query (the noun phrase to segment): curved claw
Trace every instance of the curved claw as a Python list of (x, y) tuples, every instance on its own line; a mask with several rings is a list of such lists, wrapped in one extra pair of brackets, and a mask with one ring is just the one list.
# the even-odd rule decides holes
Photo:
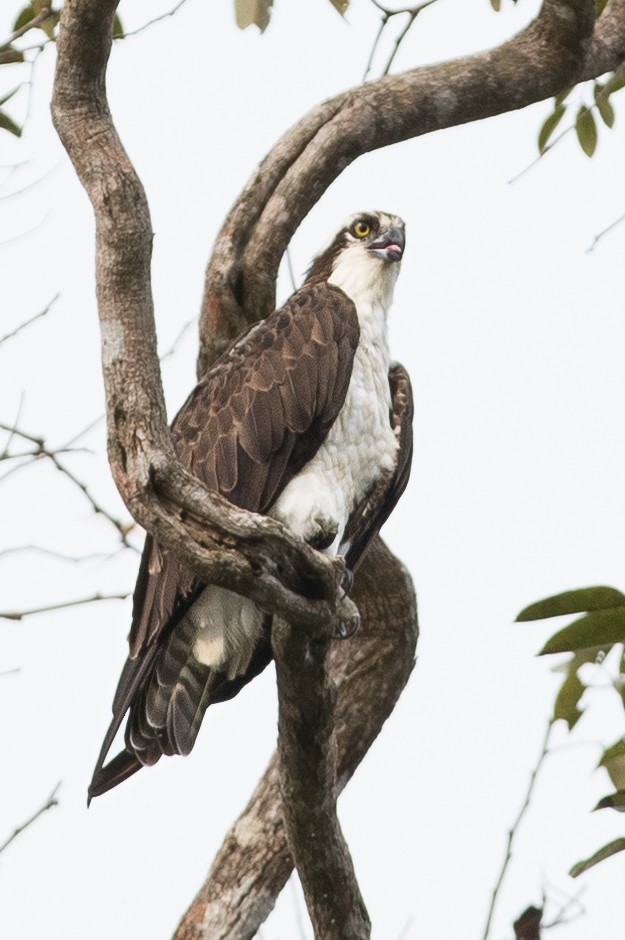
[(345, 595), (349, 594), (353, 586), (354, 580), (354, 574), (352, 570), (348, 568), (345, 568), (341, 584), (342, 590), (344, 591)]
[(356, 605), (345, 595), (339, 605), (333, 627), (333, 637), (339, 639), (347, 639), (353, 636), (357, 631), (360, 625), (360, 616)]

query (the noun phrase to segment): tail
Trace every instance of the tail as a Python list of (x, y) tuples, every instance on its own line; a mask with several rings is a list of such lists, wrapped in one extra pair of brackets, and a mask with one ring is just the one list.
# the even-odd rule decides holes
[(96, 767), (88, 792), (87, 807), (93, 798), (101, 795), (125, 780), (141, 769), (143, 765), (136, 756), (125, 749), (105, 766)]

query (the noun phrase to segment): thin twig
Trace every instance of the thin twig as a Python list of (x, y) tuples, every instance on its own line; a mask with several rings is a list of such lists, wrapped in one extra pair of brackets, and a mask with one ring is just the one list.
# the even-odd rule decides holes
[(46, 801), (31, 817), (18, 827), (13, 832), (0, 847), (1, 854), (13, 841), (19, 835), (39, 818), (46, 811), (58, 805), (58, 800), (56, 795), (61, 785), (60, 781), (54, 788), (52, 792)]
[(0, 345), (19, 334), (24, 329), (39, 319), (45, 316), (60, 297), (60, 294), (57, 293), (44, 309), (39, 312), (32, 317), (21, 324), (17, 328), (1, 337), (0, 338)]
[(414, 916), (410, 915), (406, 921), (399, 934), (396, 940), (405, 940), (408, 936), (408, 932), (414, 923)]
[(586, 253), (592, 252), (599, 241), (606, 235), (625, 220), (625, 214), (624, 214), (614, 221), (597, 235), (594, 238), (590, 246), (586, 249)]
[(289, 275), (293, 292), (297, 290), (297, 285), (292, 264), (291, 254), (289, 246), (285, 252), (287, 264), (287, 268)]
[[(0, 195), (0, 200), (5, 201), (21, 196), (26, 192), (30, 191), (49, 179), (50, 175), (60, 166), (60, 161), (48, 169), (40, 176), (18, 189)], [(0, 190), (4, 189), (11, 175), (10, 173), (5, 179), (0, 186)], [(30, 110), (30, 103), (28, 104), (25, 122), (27, 121)], [(31, 81), (22, 83), (25, 85), (33, 86)], [(34, 60), (32, 65), (34, 68)]]
[(159, 357), (161, 363), (173, 355), (184, 336), (192, 325), (197, 322), (197, 317), (193, 317), (186, 322), (181, 329), (168, 350)]
[(15, 434), (15, 429), (20, 420), (24, 403), (24, 394), (22, 390), (20, 396), (16, 416), (12, 426), (9, 430), (9, 434), (3, 450), (0, 455), (0, 459), (3, 459), (7, 456)]
[(529, 807), (537, 777), (548, 751), (549, 740), (553, 724), (552, 718), (548, 722), (542, 746), (537, 762), (530, 776), (529, 782), (523, 803), (508, 835), (504, 858), (497, 881), (493, 890), (485, 928), (483, 935), (483, 940), (487, 940), (490, 932), (491, 923), (499, 893), (512, 857), (512, 847), (520, 825)]
[(64, 443), (64, 447), (68, 448), (70, 447), (83, 437), (95, 427), (104, 420), (104, 415), (101, 414), (87, 425), (86, 427)]
[(10, 611), (0, 612), (0, 618), (15, 621), (20, 621), (28, 616), (54, 611), (71, 607), (89, 604), (100, 601), (117, 600), (124, 600), (128, 598), (131, 592), (112, 594), (108, 595), (97, 593), (89, 597), (75, 600), (57, 603), (21, 611)]
[(363, 80), (365, 81), (371, 69), (374, 56), (385, 28), (391, 18), (397, 15), (408, 14), (409, 18), (405, 26), (398, 35), (395, 41), (394, 48), (381, 75), (387, 75), (401, 44), (417, 18), (420, 12), (438, 0), (427, 0), (419, 5), (399, 8), (394, 10), (388, 9), (377, 0), (370, 0), (382, 14), (381, 23), (372, 47)]
[[(526, 173), (540, 162), (541, 159), (551, 150), (568, 134), (576, 128), (574, 123), (563, 130), (545, 146), (535, 159), (516, 175), (508, 181), (513, 184)], [(595, 101), (588, 106), (588, 110), (592, 111), (598, 108), (600, 101), (609, 101), (610, 93), (607, 84), (597, 94)], [(614, 70), (613, 77), (621, 77), (625, 75), (625, 62), (619, 68)], [(576, 105), (580, 103), (579, 97), (576, 102), (568, 102), (567, 107), (572, 104)], [(593, 244), (589, 250), (592, 250)]]
[(37, 553), (66, 562), (78, 564), (98, 560), (107, 560), (117, 555), (118, 551), (123, 550), (123, 546), (112, 553), (100, 552), (91, 553), (81, 556), (75, 556), (34, 544), (14, 546), (0, 550), (0, 558), (13, 554), (30, 553)]
[(21, 667), (16, 667), (11, 669), (0, 671), (0, 678), (5, 678), (5, 677), (19, 674), (21, 671)]
[(16, 243), (32, 234), (42, 227), (49, 217), (49, 213), (47, 211), (39, 221), (32, 226), (18, 233), (0, 241), (0, 248)]
[[(28, 433), (14, 426), (10, 427), (0, 422), (0, 430), (5, 430), (33, 443), (37, 448), (32, 454), (26, 455), (36, 459), (44, 457), (50, 460), (57, 470), (67, 477), (83, 494), (97, 514), (103, 515), (116, 529), (124, 546), (133, 550), (138, 551), (127, 539), (128, 534), (135, 526), (134, 522), (125, 523), (113, 516), (93, 497), (86, 484), (76, 477), (60, 460), (58, 456), (64, 449), (54, 450), (50, 449), (43, 438)], [(4, 479), (13, 471), (7, 471), (0, 480)], [(76, 452), (73, 448), (71, 452)]]
[(0, 45), (0, 52), (8, 49), (14, 41), (24, 35), (30, 30), (37, 27), (51, 15), (52, 11), (50, 7), (44, 7), (37, 15), (17, 29), (13, 33), (7, 40)]
[(153, 25), (176, 14), (179, 9), (186, 3), (186, 0), (180, 0), (175, 7), (147, 22), (135, 30), (127, 32), (124, 32), (123, 36), (117, 37), (121, 39), (139, 34)]

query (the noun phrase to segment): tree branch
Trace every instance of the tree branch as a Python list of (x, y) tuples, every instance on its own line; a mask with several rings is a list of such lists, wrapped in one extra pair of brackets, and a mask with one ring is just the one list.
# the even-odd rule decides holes
[[(131, 513), (157, 540), (205, 579), (252, 598), (287, 621), (310, 630), (325, 630), (334, 616), (342, 578), (341, 567), (304, 546), (275, 522), (238, 510), (205, 489), (177, 462), (168, 432), (156, 348), (150, 278), (152, 230), (144, 191), (115, 131), (106, 100), (104, 79), (117, 0), (69, 0), (64, 4), (53, 105), (55, 125), (92, 202), (96, 218), (98, 307), (101, 319), (110, 462), (115, 481)], [(592, 69), (593, 0), (545, 0), (539, 17), (514, 39), (494, 50), (452, 62), (387, 77), (339, 96), (315, 109), (286, 134), (260, 166), (225, 221), (208, 267), (201, 322), (200, 373), (243, 326), (272, 310), (279, 261), (294, 231), (331, 182), (360, 154), (425, 133), (520, 108), (554, 94)], [(385, 631), (336, 646), (332, 657), (340, 687), (337, 707), (338, 789), (342, 788), (381, 726), (411, 668), (415, 643), (398, 643), (392, 629), (397, 623), (413, 638), (415, 607), (409, 579), (396, 562), (381, 563), (379, 542), (356, 579), (357, 601), (371, 623), (380, 623)], [(178, 936), (215, 939), (252, 937), (292, 868), (281, 819), (274, 763), (247, 811), (228, 838), (213, 868), (212, 876), (182, 924)], [(618, 44), (608, 42), (607, 34), (594, 50), (603, 72)], [(400, 654), (411, 648), (407, 673), (398, 673)], [(611, 0), (612, 19), (620, 21), (622, 0)], [(367, 651), (386, 671), (361, 658)], [(392, 690), (386, 685), (388, 676), (396, 680)], [(388, 592), (394, 576), (395, 592)]]
[[(361, 627), (354, 639), (332, 643), (328, 674), (337, 687), (335, 718), (337, 768), (337, 794), (345, 787), (392, 711), (408, 679), (414, 664), (418, 631), (415, 599), (410, 576), (379, 538), (372, 543), (357, 572), (352, 593), (361, 615)], [(293, 868), (282, 815), (277, 754), (274, 756), (246, 808), (226, 837), (206, 880), (176, 931), (174, 940), (251, 940), (272, 909)]]
[(45, 812), (58, 805), (57, 794), (61, 784), (59, 782), (55, 787), (45, 803), (25, 822), (16, 828), (10, 836), (0, 846), (0, 853), (4, 852), (9, 845), (26, 829), (31, 825)]
[(167, 424), (156, 345), (150, 277), (152, 230), (145, 192), (117, 136), (107, 104), (104, 78), (111, 45), (111, 30), (118, 0), (68, 0), (63, 9), (53, 101), (54, 123), (93, 205), (96, 221), (96, 280), (102, 338), (104, 383), (106, 391), (109, 463), (120, 494), (135, 519), (207, 581), (234, 589), (294, 622), (304, 621), (322, 626), (331, 622), (340, 594), (343, 567), (308, 548), (276, 522), (233, 508), (227, 501), (209, 492), (181, 466), (174, 453)]
[(305, 632), (278, 619), (272, 626), (272, 644), (276, 665), (279, 707), (278, 742), (282, 812), (291, 854), (299, 874), (316, 937), (340, 940), (369, 940), (371, 925), (357, 882), (350, 853), (341, 830), (336, 811), (336, 748), (334, 710), (337, 689), (327, 673), (326, 663), (330, 644), (329, 637), (309, 638)]
[[(599, 74), (607, 69), (607, 54), (595, 62), (599, 48), (591, 45), (595, 5), (589, 0), (546, 0), (537, 19), (513, 39), (495, 49), (461, 59), (382, 78), (339, 95), (314, 109), (286, 133), (263, 161), (230, 212), (217, 239), (207, 270), (201, 322), (200, 374), (245, 324), (266, 315), (274, 307), (274, 288), (280, 259), (299, 224), (331, 183), (360, 155), (423, 134), (518, 109), (553, 95), (587, 73)], [(605, 26), (607, 13), (614, 32), (625, 38), (624, 0), (612, 0), (600, 21)], [(618, 44), (613, 41), (609, 52), (620, 62)]]

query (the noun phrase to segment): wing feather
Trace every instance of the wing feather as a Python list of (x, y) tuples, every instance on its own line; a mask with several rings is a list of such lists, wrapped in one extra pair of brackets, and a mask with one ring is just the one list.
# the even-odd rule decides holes
[[(359, 335), (358, 320), (353, 302), (339, 289), (321, 282), (306, 285), (265, 321), (252, 327), (219, 359), (189, 397), (172, 424), (172, 440), (181, 462), (209, 488), (217, 491), (242, 508), (265, 513), (289, 481), (315, 453), (341, 409), (346, 396)], [(89, 794), (97, 796), (134, 772), (144, 763), (154, 763), (162, 753), (188, 752), (192, 747), (205, 710), (210, 701), (223, 701), (232, 696), (271, 660), (268, 641), (259, 645), (245, 674), (234, 679), (194, 662), (190, 638), (175, 633), (186, 611), (206, 585), (163, 550), (147, 535), (134, 596), (129, 659), (123, 671), (114, 701), (113, 716), (94, 774)], [(106, 766), (102, 764), (127, 711), (126, 750)]]

